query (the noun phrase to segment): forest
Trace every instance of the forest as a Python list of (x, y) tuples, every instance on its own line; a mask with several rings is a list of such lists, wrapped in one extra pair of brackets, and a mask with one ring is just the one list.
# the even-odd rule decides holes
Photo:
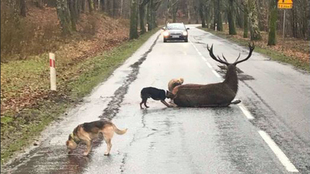
[[(146, 29), (146, 23), (149, 31), (168, 22), (183, 22), (188, 24), (199, 23), (204, 27), (219, 31), (223, 31), (223, 25), (228, 25), (230, 35), (236, 35), (236, 28), (242, 29), (244, 38), (248, 37), (252, 40), (261, 40), (261, 32), (269, 32), (268, 45), (276, 45), (276, 32), (282, 34), (285, 28), (285, 37), (289, 37), (301, 39), (309, 39), (310, 28), (309, 1), (305, 0), (294, 0), (293, 9), (286, 9), (285, 25), (284, 27), (283, 22), (284, 9), (277, 9), (277, 0), (2, 0), (1, 5), (1, 62), (6, 61), (12, 57), (25, 58), (26, 55), (41, 53), (56, 46), (53, 43), (74, 34), (85, 34), (94, 35), (98, 30), (97, 24), (101, 20), (96, 19), (100, 13), (105, 15), (100, 17), (109, 17), (113, 19), (124, 19), (123, 23), (131, 23), (127, 27), (129, 32), (127, 37), (130, 39), (136, 38), (141, 34), (145, 33)], [(40, 20), (44, 20), (47, 22), (40, 24)], [(38, 46), (47, 45), (44, 49)]]

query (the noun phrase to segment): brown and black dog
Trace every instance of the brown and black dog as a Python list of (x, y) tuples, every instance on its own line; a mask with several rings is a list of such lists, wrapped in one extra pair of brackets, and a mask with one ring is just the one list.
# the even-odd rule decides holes
[(173, 79), (169, 81), (168, 85), (168, 89), (171, 93), (175, 87), (183, 84), (184, 80), (183, 78), (179, 78), (177, 79)]
[(168, 107), (172, 107), (172, 106), (168, 104), (165, 100), (167, 98), (171, 98), (172, 93), (171, 92), (160, 89), (159, 89), (152, 87), (146, 87), (141, 90), (141, 96), (142, 100), (140, 104), (140, 108), (143, 109), (142, 105), (143, 103), (146, 108), (149, 108), (146, 104), (148, 98), (151, 98), (155, 100), (159, 100), (165, 105)]
[(105, 120), (103, 121), (96, 121), (85, 123), (79, 125), (74, 129), (73, 133), (70, 134), (68, 139), (66, 142), (67, 147), (69, 150), (69, 155), (75, 148), (76, 150), (78, 143), (82, 142), (86, 143), (87, 147), (87, 148), (83, 155), (87, 156), (90, 153), (92, 140), (98, 137), (100, 133), (102, 133), (105, 141), (107, 144), (107, 150), (104, 154), (105, 156), (109, 155), (112, 146), (111, 142), (114, 132), (118, 134), (119, 135), (125, 134), (127, 131), (127, 129), (123, 130), (119, 130), (112, 122)]

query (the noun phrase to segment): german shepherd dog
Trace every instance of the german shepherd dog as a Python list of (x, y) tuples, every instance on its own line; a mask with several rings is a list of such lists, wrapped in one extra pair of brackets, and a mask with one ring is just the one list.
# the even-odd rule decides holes
[(168, 85), (168, 89), (171, 93), (172, 91), (175, 87), (183, 84), (184, 80), (183, 78), (179, 78), (177, 79), (173, 79), (169, 81)]
[(77, 126), (69, 136), (67, 142), (66, 140), (66, 145), (69, 151), (69, 155), (73, 150), (77, 148), (77, 145), (81, 142), (82, 142), (86, 143), (87, 147), (86, 151), (82, 155), (86, 156), (90, 153), (92, 140), (98, 137), (100, 133), (102, 133), (105, 141), (107, 144), (107, 151), (103, 154), (107, 157), (110, 153), (111, 147), (112, 147), (111, 140), (115, 131), (118, 135), (126, 134), (127, 130), (128, 129), (120, 130), (111, 122), (106, 120), (103, 121), (95, 121), (81, 124)]
[(143, 109), (142, 105), (143, 103), (146, 108), (150, 108), (146, 104), (148, 98), (151, 98), (155, 100), (159, 100), (165, 105), (168, 107), (172, 107), (165, 101), (166, 98), (170, 98), (172, 94), (171, 92), (160, 89), (159, 89), (152, 87), (146, 87), (141, 90), (141, 96), (142, 100), (140, 104), (140, 108)]

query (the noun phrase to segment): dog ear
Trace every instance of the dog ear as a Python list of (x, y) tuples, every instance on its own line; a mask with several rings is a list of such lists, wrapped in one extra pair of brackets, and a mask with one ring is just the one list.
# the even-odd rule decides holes
[(180, 82), (183, 83), (184, 81), (184, 79), (183, 78), (179, 78)]

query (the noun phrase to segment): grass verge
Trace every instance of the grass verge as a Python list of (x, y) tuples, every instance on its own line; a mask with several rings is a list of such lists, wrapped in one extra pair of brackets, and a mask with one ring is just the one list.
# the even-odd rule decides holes
[[(68, 109), (83, 97), (91, 92), (94, 87), (104, 80), (129, 57), (159, 29), (155, 29), (141, 36), (138, 39), (125, 42), (109, 51), (104, 52), (100, 55), (80, 61), (68, 67), (64, 67), (69, 71), (60, 71), (66, 74), (66, 79), (59, 78), (57, 82), (59, 87), (58, 92), (47, 92), (47, 95), (43, 97), (38, 104), (24, 108), (16, 114), (15, 112), (8, 112), (4, 115), (1, 115), (1, 164), (5, 163), (16, 153), (22, 151), (24, 147), (30, 145), (45, 127), (58, 118)], [(1, 65), (5, 70), (7, 76), (11, 75), (10, 72), (15, 72), (16, 69), (27, 67), (42, 67), (42, 61), (21, 61), (19, 67), (16, 67), (16, 63)], [(30, 80), (35, 78), (26, 77)], [(2, 90), (1, 98), (4, 95)], [(40, 70), (39, 73), (43, 73)], [(20, 71), (18, 74), (21, 75)]]
[[(257, 52), (265, 55), (276, 61), (293, 65), (295, 68), (307, 71), (308, 72), (310, 72), (310, 68), (309, 63), (302, 61), (299, 59), (295, 57), (286, 55), (281, 52), (273, 50), (274, 49), (263, 48), (258, 45), (256, 45), (255, 48), (255, 52)], [(211, 33), (222, 38), (224, 38), (234, 42), (242, 46), (247, 46), (249, 42), (248, 40), (244, 39), (239, 39), (233, 36), (227, 34), (227, 33), (216, 31), (210, 29), (204, 28), (198, 27), (203, 30)]]

